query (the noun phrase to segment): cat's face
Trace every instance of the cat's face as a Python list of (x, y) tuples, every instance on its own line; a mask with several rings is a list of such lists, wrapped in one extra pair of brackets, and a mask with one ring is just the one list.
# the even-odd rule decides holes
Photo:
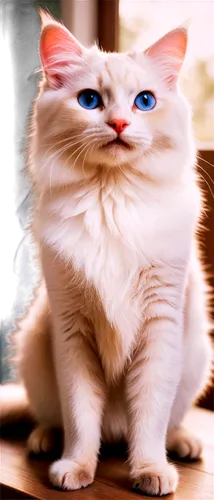
[(186, 48), (186, 33), (181, 30), (167, 35), (144, 53), (124, 54), (109, 54), (101, 52), (95, 47), (89, 50), (83, 48), (61, 25), (52, 23), (44, 29), (41, 39), (41, 57), (46, 76), (44, 88), (38, 107), (43, 123), (42, 127), (44, 144), (52, 145), (51, 151), (55, 151), (67, 166), (78, 165), (84, 169), (88, 165), (98, 164), (115, 167), (125, 164), (130, 165), (145, 157), (180, 147), (188, 126), (187, 107), (177, 90), (176, 82)]

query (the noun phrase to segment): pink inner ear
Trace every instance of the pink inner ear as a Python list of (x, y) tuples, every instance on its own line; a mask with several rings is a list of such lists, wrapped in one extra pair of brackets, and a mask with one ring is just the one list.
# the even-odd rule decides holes
[(146, 52), (149, 56), (154, 57), (160, 56), (162, 54), (166, 54), (174, 56), (183, 59), (185, 55), (187, 44), (187, 35), (186, 30), (182, 29), (178, 29), (168, 33), (146, 50)]
[(50, 68), (52, 75), (55, 67), (66, 65), (66, 56), (74, 54), (80, 56), (82, 53), (82, 47), (66, 28), (57, 24), (50, 24), (45, 27), (42, 32), (40, 40), (40, 50), (41, 60), (44, 68), (47, 74)]
[(187, 31), (183, 28), (179, 28), (170, 32), (163, 37), (146, 50), (145, 52), (148, 56), (157, 60), (157, 63), (160, 62), (163, 68), (165, 64), (166, 70), (165, 76), (168, 83), (172, 83), (177, 80), (185, 55), (187, 47)]

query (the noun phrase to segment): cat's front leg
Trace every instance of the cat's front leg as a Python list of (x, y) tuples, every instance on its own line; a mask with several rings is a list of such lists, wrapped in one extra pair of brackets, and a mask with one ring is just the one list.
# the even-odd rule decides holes
[[(180, 377), (181, 369), (182, 313), (181, 298), (176, 299), (178, 290), (167, 285), (166, 290), (161, 290), (159, 285), (156, 293), (153, 288), (146, 313), (147, 317), (142, 335), (141, 343), (133, 359), (126, 377), (126, 394), (128, 405), (129, 428), (130, 472), (134, 487), (143, 493), (151, 495), (163, 495), (174, 491), (177, 485), (178, 477), (175, 467), (167, 462), (165, 446), (167, 427), (173, 402)], [(171, 297), (167, 295), (170, 289)]]
[(81, 313), (81, 307), (83, 292), (78, 286), (78, 281), (73, 273), (69, 273), (69, 267), (65, 268), (46, 251), (43, 254), (43, 264), (49, 296), (53, 321), (53, 347), (56, 373), (62, 413), (64, 436), (64, 449), (61, 459), (53, 463), (50, 469), (50, 479), (55, 486), (68, 490), (73, 490), (85, 487), (93, 482), (97, 464), (97, 460), (100, 444), (101, 422), (105, 396), (104, 382), (101, 368), (97, 357), (91, 346), (89, 339), (91, 327)]

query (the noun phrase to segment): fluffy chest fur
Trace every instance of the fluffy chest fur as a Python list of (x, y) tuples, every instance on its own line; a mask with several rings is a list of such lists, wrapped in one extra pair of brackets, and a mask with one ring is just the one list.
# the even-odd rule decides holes
[[(128, 176), (123, 173), (118, 174), (110, 170), (102, 176), (100, 172), (89, 180), (74, 184), (69, 187), (46, 192), (41, 199), (37, 215), (37, 233), (40, 241), (53, 249), (56, 254), (63, 257), (66, 263), (71, 264), (75, 273), (83, 275), (85, 281), (84, 288), (88, 284), (94, 288), (96, 297), (93, 301), (85, 305), (88, 317), (93, 323), (102, 361), (108, 373), (122, 369), (134, 346), (138, 333), (149, 313), (149, 305), (157, 287), (161, 299), (160, 282), (165, 279), (172, 285), (182, 279), (177, 270), (178, 265), (182, 273), (188, 261), (195, 216), (195, 203), (189, 203), (190, 189), (181, 189), (160, 191), (134, 174)], [(102, 307), (98, 308), (97, 298)]]

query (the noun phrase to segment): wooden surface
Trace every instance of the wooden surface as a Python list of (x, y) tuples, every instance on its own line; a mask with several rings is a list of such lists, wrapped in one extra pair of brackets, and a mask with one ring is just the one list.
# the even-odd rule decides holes
[[(96, 479), (92, 485), (83, 490), (71, 492), (65, 492), (54, 490), (48, 480), (48, 460), (40, 459), (31, 459), (27, 457), (26, 452), (25, 441), (14, 441), (1, 438), (1, 454), (0, 458), (1, 466), (1, 499), (30, 498), (56, 500), (135, 500), (149, 498), (131, 491), (128, 476), (128, 469), (125, 463), (126, 458), (124, 454), (116, 456), (118, 449), (112, 447), (101, 456), (97, 472)], [(170, 500), (214, 500), (214, 418), (212, 413), (201, 409), (194, 409), (188, 415), (185, 422), (186, 427), (197, 434), (203, 440), (205, 447), (202, 461), (187, 464), (177, 465), (180, 476), (180, 482), (176, 494), (166, 497)]]

